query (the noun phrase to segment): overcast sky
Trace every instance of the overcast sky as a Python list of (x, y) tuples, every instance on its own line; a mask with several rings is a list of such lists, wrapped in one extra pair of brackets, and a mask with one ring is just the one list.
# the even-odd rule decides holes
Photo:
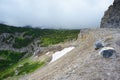
[(29, 25), (34, 26), (38, 26), (44, 28), (80, 28), (99, 27), (100, 21), (104, 13), (104, 11), (106, 11), (109, 5), (111, 5), (113, 2), (113, 0), (0, 0), (0, 22), (2, 22), (6, 23), (10, 25), (22, 26)]

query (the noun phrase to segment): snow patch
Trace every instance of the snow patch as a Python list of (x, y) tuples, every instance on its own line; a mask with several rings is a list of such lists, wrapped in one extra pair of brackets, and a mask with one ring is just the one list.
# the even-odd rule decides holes
[(62, 57), (64, 55), (74, 49), (76, 47), (67, 47), (69, 48), (64, 48), (63, 50), (55, 52), (52, 56), (52, 60), (49, 62), (51, 63)]
[(46, 55), (47, 55), (51, 52), (47, 52)]

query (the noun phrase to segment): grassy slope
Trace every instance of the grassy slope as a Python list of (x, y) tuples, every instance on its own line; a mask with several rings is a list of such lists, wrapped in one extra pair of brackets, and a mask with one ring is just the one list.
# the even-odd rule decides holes
[[(39, 61), (33, 61), (32, 62), (31, 57), (21, 60), (19, 59), (21, 58), (23, 54), (21, 53), (10, 51), (0, 51), (0, 57), (4, 57), (4, 59), (5, 60), (0, 60), (0, 68), (1, 66), (0, 71), (0, 80), (4, 80), (3, 79), (11, 76), (15, 76), (24, 75), (28, 73), (30, 73), (41, 67), (45, 65), (45, 63), (46, 62), (42, 61), (37, 62)], [(4, 61), (4, 64), (3, 62)]]
[[(78, 35), (79, 31), (80, 30), (63, 30), (47, 29), (30, 28), (22, 27), (17, 27), (11, 26), (0, 24), (0, 34), (5, 33), (10, 33), (11, 35), (11, 36), (4, 40), (2, 41), (5, 42), (8, 44), (7, 39), (11, 38), (15, 39), (15, 43), (13, 45), (14, 48), (20, 48), (25, 47), (31, 43), (34, 39), (39, 39), (40, 41), (39, 45), (40, 44), (42, 46), (47, 46), (55, 44), (66, 41), (74, 39), (76, 39)], [(2, 51), (4, 50), (0, 51), (0, 68), (1, 66), (0, 73), (0, 80), (6, 78), (10, 76), (22, 75), (33, 72), (35, 70), (38, 68), (39, 68), (45, 65), (46, 64), (44, 61), (40, 62), (42, 61), (37, 62), (35, 61), (31, 61), (31, 59), (29, 58), (21, 60), (19, 59), (23, 57), (25, 53), (14, 52), (9, 50), (10, 51)], [(16, 34), (15, 33), (20, 33), (20, 35), (16, 37), (17, 36), (12, 36)], [(30, 37), (25, 37), (25, 36), (29, 36)], [(15, 72), (17, 71), (18, 73)]]
[(15, 63), (17, 63), (19, 60), (20, 59), (26, 54), (24, 53), (15, 52), (8, 50), (4, 50), (0, 51), (0, 58), (1, 56), (0, 63), (0, 71), (3, 71), (7, 68)]

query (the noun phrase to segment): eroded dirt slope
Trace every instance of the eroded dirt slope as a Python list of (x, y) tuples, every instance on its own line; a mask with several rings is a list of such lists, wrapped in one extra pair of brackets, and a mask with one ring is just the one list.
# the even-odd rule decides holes
[[(71, 46), (75, 46), (75, 49), (74, 49), (70, 52), (58, 60), (50, 64), (48, 64), (44, 67), (43, 68), (38, 70), (31, 74), (24, 76), (21, 77), (20, 80), (120, 80), (120, 30), (118, 29), (85, 29), (80, 31), (82, 32), (79, 34), (79, 38), (76, 41), (72, 42)], [(117, 51), (116, 56), (117, 54), (117, 58), (113, 58), (113, 59), (110, 58), (106, 59), (97, 54), (101, 50), (96, 50), (95, 51), (93, 43), (94, 44), (96, 40), (103, 40), (107, 47), (108, 46), (113, 47)], [(67, 44), (69, 44), (68, 42)]]

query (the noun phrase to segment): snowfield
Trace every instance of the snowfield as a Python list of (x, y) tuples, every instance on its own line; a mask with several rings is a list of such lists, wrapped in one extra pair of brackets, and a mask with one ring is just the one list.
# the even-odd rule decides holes
[(69, 48), (64, 48), (63, 50), (55, 52), (52, 56), (52, 60), (49, 62), (51, 63), (55, 61), (60, 58), (67, 53), (73, 50), (75, 47), (67, 47)]

